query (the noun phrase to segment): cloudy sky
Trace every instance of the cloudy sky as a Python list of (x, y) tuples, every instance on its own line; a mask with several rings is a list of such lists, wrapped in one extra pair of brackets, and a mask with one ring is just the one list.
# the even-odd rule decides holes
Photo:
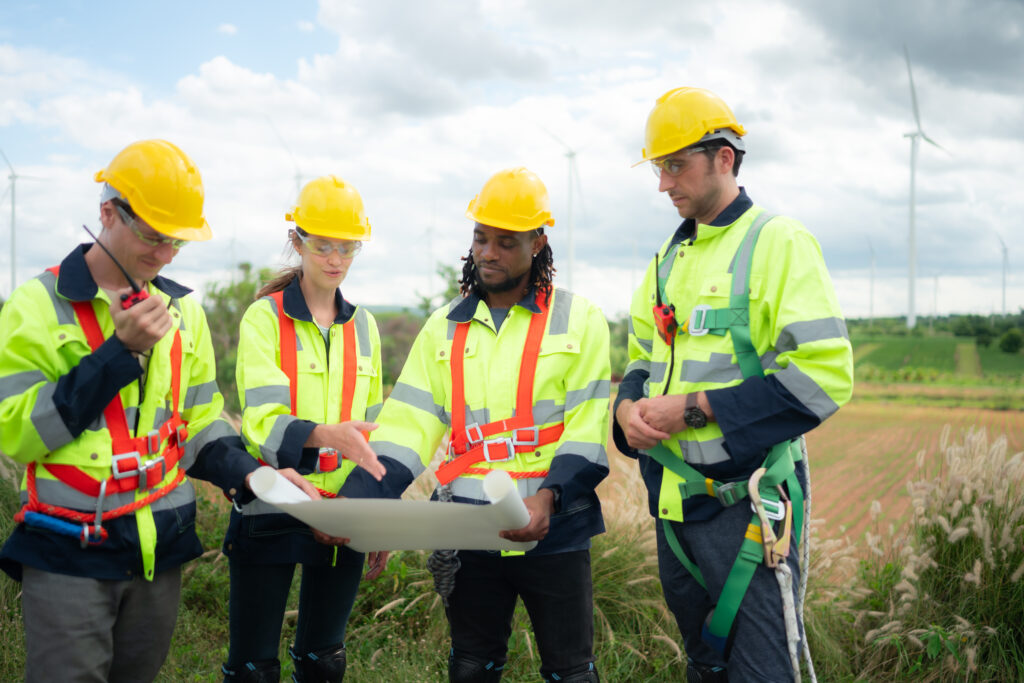
[[(84, 235), (80, 224), (98, 225), (98, 187), (91, 179), (127, 142), (148, 137), (169, 138), (193, 157), (203, 174), (214, 240), (186, 247), (164, 273), (196, 288), (231, 277), (234, 263), (280, 264), (287, 225), (282, 219), (301, 182), (326, 173), (338, 174), (361, 190), (374, 233), (343, 286), (346, 297), (363, 304), (404, 304), (444, 288), (433, 272), (437, 262), (458, 266), (472, 236), (464, 208), (493, 171), (525, 164), (547, 182), (557, 223), (550, 232), (561, 282), (598, 303), (610, 317), (621, 314), (648, 258), (680, 221), (648, 168), (630, 166), (640, 158), (644, 121), (657, 96), (680, 84), (710, 88), (727, 100), (749, 132), (741, 181), (757, 204), (801, 219), (819, 239), (847, 316), (870, 314), (871, 252), (875, 253), (874, 315), (903, 315), (907, 310), (909, 139), (913, 121), (904, 46), (910, 54), (923, 128), (944, 150), (922, 143), (917, 170), (918, 314), (1002, 311), (1002, 239), (1008, 247), (1006, 306), (1011, 313), (1024, 305), (1024, 242), (1019, 237), (1024, 197), (1024, 4), (1017, 0), (933, 0), (837, 2), (761, 0), (696, 3), (679, 0), (468, 0), (462, 1), (332, 0), (265, 3), (219, 0), (152, 2), (25, 1), (0, 3), (0, 147), (20, 176), (16, 186), (16, 276), (19, 283), (60, 259)], [(10, 294), (11, 188), (2, 183), (0, 197), (0, 297)], [(572, 185), (571, 214), (568, 151), (574, 150), (579, 182)]]

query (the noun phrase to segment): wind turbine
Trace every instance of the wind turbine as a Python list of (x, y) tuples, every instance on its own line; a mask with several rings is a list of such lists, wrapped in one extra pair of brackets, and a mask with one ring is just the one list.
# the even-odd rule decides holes
[(999, 233), (995, 233), (1001, 245), (1002, 253), (1002, 315), (1004, 319), (1007, 314), (1006, 305), (1006, 281), (1008, 265), (1008, 249), (1005, 242)]
[(870, 252), (870, 261), (871, 265), (870, 272), (869, 301), (869, 328), (873, 327), (873, 315), (875, 275), (876, 255), (873, 245), (869, 237), (867, 239)]
[(11, 241), (10, 256), (10, 272), (11, 294), (16, 286), (16, 182), (18, 179), (41, 180), (41, 178), (17, 174), (13, 166), (1, 149), (0, 151), (0, 157), (2, 157), (10, 171), (8, 178), (10, 182), (8, 187), (11, 198), (11, 218), (10, 225), (11, 233), (10, 237)]
[(908, 285), (908, 304), (907, 327), (912, 329), (916, 325), (915, 302), (916, 254), (915, 219), (915, 179), (919, 140), (923, 139), (934, 146), (945, 151), (940, 145), (925, 134), (921, 126), (919, 111), (913, 80), (908, 50), (904, 44), (904, 50), (908, 73), (912, 106), (916, 129), (903, 135), (911, 139), (910, 176), (909, 212), (909, 262)]
[(582, 189), (576, 162), (577, 152), (555, 135), (541, 126), (545, 132), (565, 149), (564, 155), (568, 161), (567, 170), (568, 189), (567, 202), (567, 258), (568, 264), (566, 284), (566, 288), (572, 292), (573, 286), (574, 256), (573, 225), (573, 202), (574, 184), (579, 196), (581, 208), (583, 204)]
[(302, 181), (304, 177), (296, 160), (290, 148), (269, 115), (266, 115), (267, 121), (273, 130), (281, 145), (288, 155), (295, 169), (296, 197), (301, 193)]

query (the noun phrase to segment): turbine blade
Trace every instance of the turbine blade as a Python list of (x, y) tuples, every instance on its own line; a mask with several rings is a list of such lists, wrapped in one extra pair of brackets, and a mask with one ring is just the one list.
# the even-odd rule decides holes
[(11, 184), (9, 182), (2, 196), (0, 196), (0, 203), (2, 203), (6, 198), (10, 191)]
[(943, 151), (952, 156), (952, 154), (938, 143), (932, 139), (922, 132), (921, 136), (924, 140)]
[(12, 175), (17, 175), (12, 165), (1, 149), (0, 151), (0, 155), (6, 163), (9, 168)]
[(905, 57), (908, 73), (913, 112), (915, 120), (915, 124), (918, 132), (921, 132), (921, 127), (918, 104), (916, 96), (916, 92), (913, 80), (910, 60), (909, 56), (909, 52), (905, 44), (904, 47)]
[(541, 124), (537, 123), (536, 125), (544, 132), (555, 141), (569, 152), (572, 153), (573, 151), (565, 142), (550, 131)]

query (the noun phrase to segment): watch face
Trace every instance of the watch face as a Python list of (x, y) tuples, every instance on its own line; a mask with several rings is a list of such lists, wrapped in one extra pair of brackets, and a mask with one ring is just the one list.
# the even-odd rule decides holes
[(707, 425), (707, 417), (703, 410), (698, 407), (692, 407), (685, 410), (684, 415), (684, 422), (690, 427), (699, 429)]

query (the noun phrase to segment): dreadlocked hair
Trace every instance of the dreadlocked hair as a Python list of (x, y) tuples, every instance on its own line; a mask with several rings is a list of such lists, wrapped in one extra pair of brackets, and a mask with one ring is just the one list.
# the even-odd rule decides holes
[[(553, 253), (549, 243), (545, 245), (532, 260), (529, 275), (529, 284), (539, 292), (544, 294), (545, 303), (549, 303), (553, 287), (552, 283), (556, 269), (553, 264)], [(467, 255), (460, 258), (464, 263), (462, 271), (462, 276), (459, 280), (460, 292), (464, 297), (473, 294), (483, 298), (483, 292), (478, 288), (476, 264), (473, 259), (473, 251), (471, 246)], [(537, 228), (536, 234), (543, 234), (543, 228)]]

